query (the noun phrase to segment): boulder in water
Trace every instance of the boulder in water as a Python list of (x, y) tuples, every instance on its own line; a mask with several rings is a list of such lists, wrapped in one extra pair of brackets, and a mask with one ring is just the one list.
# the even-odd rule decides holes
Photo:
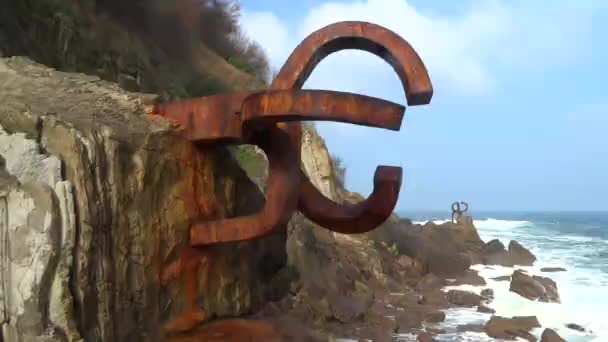
[(536, 260), (536, 258), (533, 253), (523, 246), (518, 242), (514, 240), (511, 240), (508, 247), (508, 251), (513, 259), (515, 265), (532, 266)]
[(511, 280), (511, 276), (510, 275), (506, 275), (504, 276), (500, 276), (491, 278), (492, 280), (501, 281), (509, 281)]
[(556, 283), (552, 279), (538, 276), (530, 276), (519, 270), (517, 270), (513, 273), (509, 290), (531, 300), (537, 300), (543, 302), (554, 302), (559, 303), (560, 301)]
[(506, 248), (503, 243), (499, 240), (497, 239), (493, 239), (485, 244), (484, 248), (484, 252), (488, 254), (493, 253), (501, 252), (506, 250)]
[(495, 310), (489, 307), (482, 304), (478, 305), (477, 311), (483, 313), (489, 313), (494, 314), (495, 312)]
[(566, 270), (565, 268), (559, 267), (544, 267), (540, 269), (542, 271), (540, 272), (545, 272), (549, 273), (554, 272), (565, 272)]
[(482, 263), (489, 265), (499, 265), (509, 267), (517, 265), (528, 266), (532, 266), (536, 260), (536, 257), (527, 249), (515, 240), (511, 240), (507, 250), (499, 240), (492, 240), (484, 246), (483, 250)]
[(444, 311), (438, 311), (440, 310), (436, 311), (432, 311), (427, 313), (424, 320), (427, 322), (436, 323), (445, 321), (446, 315)]
[(458, 277), (464, 275), (473, 262), (477, 262), (481, 253), (484, 243), (480, 238), (470, 217), (464, 217), (457, 223), (448, 222), (440, 225), (429, 222), (423, 226), (415, 224), (411, 225), (401, 222), (398, 228), (386, 231), (396, 243), (399, 253), (413, 257), (421, 262), (426, 272), (435, 274), (440, 277)]
[(450, 284), (454, 286), (466, 284), (467, 285), (478, 286), (482, 286), (486, 285), (486, 282), (484, 278), (479, 275), (477, 271), (469, 269), (470, 270), (465, 271), (464, 275), (457, 277), (455, 281)]
[(487, 289), (483, 289), (480, 293), (484, 301), (491, 301), (494, 297), (494, 291), (490, 288), (485, 288)]
[(418, 335), (416, 341), (419, 342), (431, 342), (435, 341), (432, 334), (428, 332), (423, 332)]
[(568, 323), (570, 324), (566, 324), (566, 327), (572, 330), (575, 330), (580, 332), (584, 332), (586, 331), (585, 328), (580, 325), (573, 323)]
[(493, 316), (485, 325), (485, 331), (488, 336), (498, 339), (506, 339), (523, 338), (529, 341), (536, 341), (536, 337), (530, 333), (530, 330), (541, 326), (538, 320), (535, 316), (529, 316), (508, 318), (497, 316)]
[(472, 307), (477, 306), (482, 302), (482, 297), (475, 293), (467, 291), (457, 290), (449, 290), (447, 294), (448, 302), (455, 305), (467, 307)]
[(541, 336), (541, 341), (539, 342), (566, 342), (563, 338), (556, 333), (553, 329), (546, 328), (543, 332)]

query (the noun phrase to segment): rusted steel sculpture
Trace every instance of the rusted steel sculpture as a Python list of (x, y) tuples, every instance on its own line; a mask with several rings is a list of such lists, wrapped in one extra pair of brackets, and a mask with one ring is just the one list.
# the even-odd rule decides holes
[(432, 85), (425, 66), (413, 48), (401, 37), (388, 29), (371, 23), (350, 21), (332, 24), (312, 33), (298, 45), (271, 84), (270, 90), (254, 92), (236, 92), (174, 102), (157, 104), (153, 112), (181, 124), (184, 137), (196, 144), (254, 144), (263, 149), (269, 159), (269, 173), (265, 204), (262, 210), (254, 215), (211, 221), (192, 222), (190, 233), (190, 244), (194, 247), (259, 238), (272, 233), (274, 229), (287, 222), (296, 208), (316, 224), (335, 232), (346, 233), (362, 233), (374, 229), (390, 216), (397, 201), (402, 179), (401, 167), (378, 166), (374, 176), (374, 191), (365, 201), (355, 204), (338, 204), (327, 198), (316, 189), (300, 168), (301, 121), (315, 120), (341, 122), (393, 130), (400, 130), (405, 107), (385, 100), (344, 92), (301, 89), (317, 64), (328, 55), (341, 50), (356, 49), (373, 53), (391, 65), (401, 80), (408, 105), (424, 105), (430, 102), (432, 95)]
[(463, 213), (467, 212), (469, 208), (467, 203), (463, 201), (457, 201), (452, 204), (452, 222), (454, 223), (461, 217)]

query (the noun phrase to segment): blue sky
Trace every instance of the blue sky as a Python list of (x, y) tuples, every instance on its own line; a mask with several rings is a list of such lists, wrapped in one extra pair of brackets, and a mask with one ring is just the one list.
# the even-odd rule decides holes
[[(241, 22), (248, 35), (263, 45), (274, 67), (279, 68), (299, 41), (311, 32), (333, 22), (343, 20), (366, 20), (385, 26), (407, 39), (421, 56), (429, 71), (435, 90), (431, 105), (407, 108), (401, 132), (394, 132), (343, 124), (321, 123), (317, 125), (331, 152), (343, 158), (347, 166), (347, 187), (367, 195), (371, 192), (375, 165), (396, 165), (404, 167), (404, 179), (397, 210), (447, 210), (453, 200), (467, 200), (474, 210), (608, 210), (608, 86), (608, 5), (599, 1), (451, 1), (398, 0), (318, 1), (243, 0)], [(352, 91), (405, 104), (405, 99), (397, 77), (389, 66), (375, 56), (363, 52), (348, 51), (330, 55), (315, 70), (304, 88)]]

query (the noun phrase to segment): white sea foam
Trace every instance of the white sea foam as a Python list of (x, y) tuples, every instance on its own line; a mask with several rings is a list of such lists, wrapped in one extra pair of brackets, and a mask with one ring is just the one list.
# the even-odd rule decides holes
[[(515, 269), (507, 267), (475, 265), (471, 268), (478, 270), (480, 275), (486, 279), (487, 286), (472, 286), (468, 285), (446, 286), (443, 290), (458, 289), (480, 293), (482, 289), (489, 288), (493, 289), (495, 299), (488, 305), (496, 310), (496, 315), (508, 317), (517, 316), (537, 316), (543, 328), (532, 331), (539, 338), (544, 328), (552, 328), (568, 341), (608, 341), (608, 282), (608, 275), (605, 260), (595, 256), (608, 253), (608, 239), (578, 235), (574, 233), (561, 234), (553, 228), (560, 222), (548, 222), (536, 224), (532, 221), (489, 218), (473, 221), (484, 241), (498, 239), (506, 245), (511, 240), (516, 240), (529, 249), (539, 258), (534, 267), (516, 267), (525, 270), (531, 274), (549, 277), (557, 282), (562, 304), (531, 301), (509, 291), (509, 281), (495, 281), (490, 278), (506, 275), (511, 275)], [(438, 335), (440, 341), (494, 341), (482, 333), (459, 333), (455, 331), (457, 325), (470, 324), (483, 324), (491, 315), (477, 312), (473, 309), (454, 308), (446, 311), (446, 321), (440, 326), (446, 330), (446, 334)], [(567, 272), (546, 273), (539, 271), (544, 267), (564, 267)], [(570, 322), (583, 326), (588, 332), (582, 333), (566, 328)], [(433, 219), (434, 223), (439, 225), (450, 220)], [(418, 221), (417, 224), (424, 224), (429, 221)]]
[[(498, 230), (502, 229), (506, 230), (517, 227), (526, 226), (532, 224), (528, 221), (523, 221), (505, 220), (490, 218), (482, 220), (474, 220), (475, 226), (479, 229), (487, 229)], [(451, 221), (448, 219), (435, 219), (433, 220), (412, 221), (415, 224), (423, 225), (432, 222), (437, 225), (440, 225)]]
[(522, 221), (510, 220), (503, 220), (490, 218), (483, 220), (474, 220), (474, 224), (478, 229), (501, 230), (507, 230), (519, 227), (527, 226), (531, 225), (531, 222), (523, 220)]
[[(510, 282), (492, 280), (491, 278), (512, 274), (515, 269), (509, 267), (476, 265), (472, 266), (487, 282), (487, 286), (449, 286), (444, 289), (461, 289), (478, 293), (485, 288), (493, 289), (495, 299), (488, 305), (496, 311), (496, 315), (508, 317), (517, 316), (536, 316), (544, 327), (532, 331), (538, 338), (545, 328), (552, 328), (568, 341), (608, 341), (608, 274), (591, 265), (597, 261), (587, 255), (599, 246), (605, 246), (606, 241), (595, 238), (572, 235), (560, 235), (541, 229), (536, 229), (533, 223), (526, 221), (514, 221), (490, 219), (475, 221), (481, 237), (486, 241), (497, 238), (504, 242), (513, 239), (517, 240), (536, 254), (538, 260), (533, 267), (516, 267), (535, 275), (548, 276), (557, 282), (562, 304), (531, 301), (509, 291)], [(478, 313), (471, 309), (459, 309), (447, 309), (445, 327), (450, 333), (438, 336), (441, 341), (490, 341), (485, 334), (473, 333), (458, 333), (448, 330), (462, 324), (483, 324), (491, 315)], [(552, 266), (567, 268), (567, 272), (542, 273), (539, 268)], [(571, 322), (582, 326), (589, 332), (583, 333), (572, 330), (566, 327)]]

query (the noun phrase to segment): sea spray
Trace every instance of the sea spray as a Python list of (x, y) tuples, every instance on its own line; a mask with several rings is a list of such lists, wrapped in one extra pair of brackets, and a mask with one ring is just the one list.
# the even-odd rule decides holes
[[(458, 289), (479, 293), (483, 288), (492, 288), (495, 298), (489, 305), (500, 316), (536, 316), (544, 327), (531, 331), (539, 338), (544, 328), (552, 328), (567, 341), (608, 341), (608, 258), (608, 214), (596, 213), (552, 213), (530, 214), (477, 215), (474, 223), (484, 241), (499, 239), (505, 246), (512, 240), (516, 240), (533, 252), (539, 258), (533, 267), (511, 267), (476, 265), (472, 266), (488, 283), (484, 286), (448, 286), (443, 290)], [(562, 304), (531, 301), (509, 291), (510, 281), (498, 281), (491, 279), (500, 276), (511, 275), (515, 269), (524, 269), (530, 274), (548, 277), (556, 281)], [(446, 330), (446, 334), (436, 336), (441, 341), (493, 341), (484, 334), (476, 332), (457, 332), (457, 326), (467, 324), (484, 324), (492, 315), (480, 313), (474, 309), (454, 308), (446, 310), (446, 320), (440, 327)], [(430, 220), (437, 224), (450, 221), (439, 215), (418, 217), (415, 223), (424, 224)], [(565, 272), (541, 272), (542, 267), (565, 267)], [(586, 332), (579, 332), (565, 326), (573, 322), (585, 328)]]

